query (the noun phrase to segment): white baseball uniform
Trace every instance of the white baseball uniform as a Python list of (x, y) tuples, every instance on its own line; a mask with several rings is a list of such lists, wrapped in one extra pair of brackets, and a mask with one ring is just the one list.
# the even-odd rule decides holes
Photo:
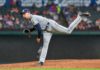
[[(32, 21), (33, 25), (40, 24), (41, 29), (43, 30), (43, 47), (40, 55), (39, 62), (45, 62), (46, 56), (47, 55), (47, 51), (48, 51), (49, 44), (53, 33), (53, 32), (61, 32), (66, 34), (71, 34), (75, 27), (77, 26), (80, 22), (82, 20), (82, 17), (79, 14), (76, 19), (69, 25), (69, 27), (67, 28), (57, 23), (58, 23), (51, 19), (45, 18), (46, 17), (38, 16), (38, 15), (33, 15), (31, 14), (31, 21)], [(49, 26), (46, 28), (46, 26)], [(47, 29), (45, 30), (45, 28)], [(49, 23), (49, 24), (48, 24)], [(45, 31), (44, 30), (45, 30)]]

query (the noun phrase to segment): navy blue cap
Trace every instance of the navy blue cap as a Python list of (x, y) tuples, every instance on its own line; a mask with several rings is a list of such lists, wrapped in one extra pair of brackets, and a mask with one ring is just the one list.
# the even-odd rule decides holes
[(28, 9), (23, 9), (20, 14), (24, 14), (28, 12), (30, 12), (30, 10)]

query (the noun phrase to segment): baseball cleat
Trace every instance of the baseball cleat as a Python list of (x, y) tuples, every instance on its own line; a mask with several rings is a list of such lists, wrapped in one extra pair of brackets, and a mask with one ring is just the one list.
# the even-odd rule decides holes
[(80, 13), (82, 12), (79, 13), (81, 17), (82, 16), (86, 16), (87, 17), (92, 15), (87, 11), (88, 12)]
[(45, 64), (42, 62), (37, 62), (39, 63), (35, 63), (34, 66), (43, 66)]
[(45, 64), (43, 62), (39, 62), (35, 65), (38, 66), (43, 66)]
[(42, 62), (37, 63), (41, 66), (43, 66), (45, 64)]

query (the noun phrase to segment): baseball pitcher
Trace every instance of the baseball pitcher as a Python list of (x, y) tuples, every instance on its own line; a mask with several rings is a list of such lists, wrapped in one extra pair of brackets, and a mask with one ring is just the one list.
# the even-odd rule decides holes
[(21, 13), (23, 17), (24, 18), (31, 21), (33, 25), (33, 28), (28, 30), (25, 30), (25, 32), (29, 32), (35, 30), (39, 33), (38, 34), (37, 39), (36, 39), (38, 43), (41, 41), (41, 37), (43, 36), (43, 45), (39, 58), (39, 64), (42, 65), (44, 64), (46, 57), (49, 45), (51, 38), (54, 32), (59, 32), (67, 34), (71, 34), (72, 32), (75, 28), (81, 21), (82, 20), (82, 16), (86, 16), (84, 15), (88, 16), (91, 14), (87, 13), (84, 13), (78, 14), (76, 19), (70, 24), (68, 28), (65, 27), (59, 24), (55, 21), (51, 19), (37, 15), (35, 15), (31, 14), (29, 10), (27, 9), (23, 9)]

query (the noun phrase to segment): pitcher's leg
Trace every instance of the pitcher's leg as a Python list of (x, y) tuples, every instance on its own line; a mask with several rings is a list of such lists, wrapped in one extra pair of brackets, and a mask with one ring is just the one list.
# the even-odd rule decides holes
[(52, 33), (44, 32), (43, 33), (43, 47), (40, 55), (39, 62), (39, 63), (43, 62), (44, 64), (46, 57), (49, 45), (52, 35)]
[(68, 28), (65, 27), (56, 23), (55, 24), (54, 26), (53, 24), (53, 28), (59, 32), (64, 32), (62, 33), (70, 34), (81, 21), (82, 20), (81, 16), (78, 15), (76, 19), (70, 24)]
[(67, 33), (68, 32), (70, 35), (72, 32), (75, 28), (75, 26), (76, 28), (78, 24), (82, 21), (82, 18), (79, 14), (76, 19), (69, 25)]

